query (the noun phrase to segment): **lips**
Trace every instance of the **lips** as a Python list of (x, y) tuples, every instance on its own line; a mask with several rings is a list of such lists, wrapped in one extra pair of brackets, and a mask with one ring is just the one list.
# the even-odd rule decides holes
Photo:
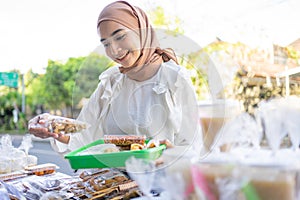
[(119, 58), (116, 58), (117, 61), (122, 62), (124, 59), (129, 53), (129, 51), (127, 52), (123, 55), (118, 57)]

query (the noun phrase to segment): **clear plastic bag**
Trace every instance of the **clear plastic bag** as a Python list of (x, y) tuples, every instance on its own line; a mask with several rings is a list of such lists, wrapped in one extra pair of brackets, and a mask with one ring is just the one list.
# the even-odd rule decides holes
[(43, 128), (47, 128), (49, 132), (60, 134), (68, 134), (80, 132), (88, 128), (90, 124), (75, 119), (63, 117), (61, 116), (52, 115), (47, 113), (45, 113), (38, 116), (37, 123), (32, 123), (30, 120), (28, 129)]
[(126, 170), (130, 177), (132, 179), (137, 182), (138, 185), (140, 189), (144, 194), (146, 196), (150, 198), (152, 196), (151, 191), (154, 181), (156, 168), (154, 163), (148, 160), (135, 158), (136, 157), (130, 157), (126, 162)]
[[(259, 126), (254, 117), (247, 113), (241, 113), (231, 120), (224, 125), (223, 129), (222, 134), (221, 133), (217, 139), (216, 137), (215, 144), (223, 151), (228, 151), (235, 147), (248, 147), (252, 146), (255, 148), (260, 148), (260, 144), (262, 136), (262, 131), (260, 131)], [(224, 149), (225, 146), (228, 149)]]

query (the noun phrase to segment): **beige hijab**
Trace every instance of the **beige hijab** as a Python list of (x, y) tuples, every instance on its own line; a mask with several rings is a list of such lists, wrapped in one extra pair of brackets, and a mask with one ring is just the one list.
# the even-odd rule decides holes
[[(147, 16), (143, 10), (137, 7), (132, 5), (125, 1), (117, 1), (106, 6), (100, 14), (98, 20), (97, 25), (97, 29), (99, 29), (100, 23), (104, 21), (113, 21), (119, 23), (124, 26), (134, 31), (138, 31), (140, 38), (141, 50), (141, 54), (135, 63), (130, 68), (119, 67), (121, 73), (127, 74), (129, 78), (140, 81), (146, 80), (152, 77), (158, 70), (162, 62), (166, 62), (172, 59), (178, 64), (176, 56), (172, 49), (160, 49), (158, 41), (155, 32), (150, 24)], [(131, 70), (134, 68), (139, 70)]]

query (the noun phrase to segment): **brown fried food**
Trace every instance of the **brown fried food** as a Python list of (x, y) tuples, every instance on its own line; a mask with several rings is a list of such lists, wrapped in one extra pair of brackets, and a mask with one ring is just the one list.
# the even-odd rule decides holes
[(144, 136), (126, 135), (105, 135), (104, 140), (105, 143), (110, 143), (114, 144), (118, 146), (129, 146), (134, 143), (144, 145), (145, 143), (146, 137)]

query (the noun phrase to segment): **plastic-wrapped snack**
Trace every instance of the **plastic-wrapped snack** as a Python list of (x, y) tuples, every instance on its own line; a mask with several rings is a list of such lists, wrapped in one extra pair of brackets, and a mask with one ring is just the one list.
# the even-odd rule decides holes
[(42, 176), (42, 175), (54, 173), (59, 167), (57, 165), (50, 163), (44, 163), (46, 164), (42, 164), (30, 167), (26, 167), (25, 170), (26, 172), (27, 170), (28, 174), (34, 174), (38, 176)]
[(105, 143), (109, 143), (114, 144), (118, 146), (130, 146), (132, 144), (136, 144), (145, 145), (146, 136), (127, 135), (126, 135), (105, 135), (104, 137), (104, 141)]
[(50, 132), (60, 134), (67, 134), (80, 132), (88, 128), (89, 125), (86, 123), (75, 119), (63, 117), (61, 116), (52, 115), (47, 113), (45, 113), (38, 116), (37, 124), (31, 125), (30, 124), (29, 128), (39, 128), (43, 127), (48, 129), (49, 131)]

